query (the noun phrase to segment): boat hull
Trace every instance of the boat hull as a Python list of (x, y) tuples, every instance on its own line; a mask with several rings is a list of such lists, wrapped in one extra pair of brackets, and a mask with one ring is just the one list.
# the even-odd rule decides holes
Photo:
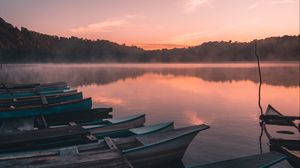
[(5, 89), (22, 90), (31, 89), (39, 87), (42, 88), (57, 87), (61, 87), (66, 86), (68, 85), (64, 82), (54, 82), (52, 83), (40, 83), (24, 84), (5, 84), (1, 83), (0, 85), (0, 89)]
[[(0, 108), (2, 107), (6, 107), (15, 106), (13, 107), (26, 106), (38, 105), (42, 104), (42, 101), (41, 97), (37, 97), (39, 98), (28, 99), (20, 100), (15, 100), (1, 101), (0, 99)], [(62, 102), (66, 102), (70, 101), (83, 99), (83, 96), (81, 92), (79, 93), (75, 93), (65, 94), (54, 96), (47, 98), (46, 96), (47, 103), (50, 104), (58, 103)]]
[(66, 90), (49, 91), (33, 92), (16, 93), (1, 93), (0, 96), (1, 99), (18, 98), (23, 98), (35, 96), (44, 95), (44, 96), (58, 94), (69, 93), (73, 93), (77, 91), (75, 90), (68, 89)]
[[(118, 123), (113, 123), (103, 126), (95, 127), (88, 130), (92, 133), (92, 134), (101, 132), (116, 131), (116, 130), (129, 129), (139, 127), (144, 125), (145, 121), (145, 115), (141, 115), (140, 117), (134, 118), (130, 120)], [(83, 128), (86, 128), (84, 125)]]
[(77, 111), (83, 111), (91, 109), (92, 105), (92, 101), (91, 98), (89, 98), (87, 99), (79, 100), (68, 102), (61, 103), (49, 106), (41, 106), (34, 108), (26, 108), (18, 110), (19, 109), (14, 110), (4, 111), (0, 111), (0, 119), (10, 119), (14, 118), (31, 117), (43, 115), (48, 115), (55, 114), (72, 112)]
[(142, 167), (151, 167), (155, 165), (164, 164), (169, 163), (167, 162), (177, 161), (181, 160), (187, 148), (193, 139), (198, 133), (199, 132), (193, 132), (189, 134), (184, 136), (178, 137), (169, 141), (166, 141), (162, 143), (160, 143), (156, 145), (151, 145), (151, 147), (142, 149), (141, 150), (127, 151), (123, 151), (124, 156), (126, 157), (133, 166)]

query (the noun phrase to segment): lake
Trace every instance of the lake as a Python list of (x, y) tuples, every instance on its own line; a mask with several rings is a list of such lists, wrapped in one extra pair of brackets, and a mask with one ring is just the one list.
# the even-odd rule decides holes
[[(73, 87), (83, 92), (85, 97), (93, 97), (94, 107), (114, 107), (113, 116), (117, 117), (141, 113), (146, 113), (146, 124), (150, 124), (168, 121), (174, 121), (176, 127), (180, 127), (204, 123), (210, 126), (210, 129), (200, 132), (188, 148), (182, 161), (184, 165), (202, 164), (254, 154), (258, 154), (260, 150), (259, 139), (260, 132), (259, 119), (260, 114), (258, 106), (258, 72), (256, 63), (229, 63), (225, 64), (25, 64), (19, 65), (11, 64), (0, 66), (0, 82), (15, 83), (27, 83), (44, 82), (65, 81)], [(262, 106), (264, 111), (269, 104), (288, 115), (299, 115), (299, 65), (295, 63), (262, 63)], [(269, 151), (267, 138), (264, 134), (262, 141), (263, 152)], [(291, 167), (285, 162), (275, 167)]]

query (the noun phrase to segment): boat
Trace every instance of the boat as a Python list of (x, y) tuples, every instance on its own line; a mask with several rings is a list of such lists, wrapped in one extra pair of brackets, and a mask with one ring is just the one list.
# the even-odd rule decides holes
[(150, 134), (160, 132), (169, 131), (174, 129), (174, 122), (166, 122), (164, 123), (154, 124), (136, 128), (127, 129), (123, 129), (107, 131), (100, 131), (96, 132), (93, 134), (96, 138), (101, 139), (105, 138), (106, 137), (114, 138), (127, 137), (141, 135)]
[[(115, 131), (121, 131), (123, 134), (132, 132), (132, 134), (140, 132), (141, 135), (143, 131), (142, 129), (128, 131), (128, 129), (134, 128), (142, 126), (145, 122), (145, 114), (140, 115), (135, 115), (127, 117), (120, 118), (113, 121), (102, 121), (100, 126), (96, 121), (96, 125), (89, 125), (83, 126), (73, 123), (67, 126), (60, 126), (52, 127), (44, 129), (12, 133), (0, 134), (0, 152), (9, 152), (26, 150), (41, 149), (45, 149), (55, 147), (60, 147), (88, 143), (91, 141), (87, 141), (86, 137), (82, 136), (64, 136), (59, 133), (56, 137), (56, 132), (68, 130), (70, 126), (73, 127), (77, 126), (87, 131), (89, 134), (98, 136), (99, 137), (107, 135), (110, 133), (113, 135), (117, 136), (119, 135), (115, 135), (119, 132), (112, 133)], [(149, 127), (148, 126), (145, 132), (148, 132), (152, 130), (156, 130), (160, 128), (166, 128), (165, 124), (157, 126)], [(92, 141), (98, 139), (94, 136), (88, 136)], [(171, 124), (167, 124), (168, 127)], [(123, 130), (127, 129), (127, 131)], [(86, 133), (85, 136), (88, 134)]]
[(42, 116), (30, 117), (28, 118), (6, 119), (1, 122), (0, 120), (0, 134), (5, 133), (12, 132), (27, 131), (37, 129), (42, 129), (46, 128), (50, 126), (57, 125), (68, 124), (74, 122), (79, 124), (81, 123), (85, 123), (96, 120), (101, 120), (105, 119), (112, 118), (112, 115), (109, 113), (112, 112), (112, 108), (93, 108), (93, 109), (82, 111), (76, 111), (68, 112), (67, 115), (64, 113), (60, 113)]
[(65, 82), (55, 82), (51, 83), (39, 83), (23, 84), (17, 84), (1, 83), (0, 85), (0, 89), (8, 89), (21, 90), (37, 88), (38, 87), (43, 88), (56, 87), (67, 86), (67, 83)]
[(72, 93), (57, 94), (48, 96), (37, 96), (24, 98), (16, 99), (0, 99), (0, 108), (15, 106), (13, 107), (26, 106), (39, 105), (43, 104), (44, 105), (57, 103), (83, 99), (83, 96), (81, 92), (76, 92)]
[[(93, 121), (80, 123), (79, 125), (86, 129), (89, 129), (91, 133), (94, 133), (99, 131), (112, 131), (118, 129), (126, 129), (133, 128), (141, 126), (145, 123), (145, 114), (138, 114), (140, 115), (135, 115), (117, 118), (107, 119), (104, 120), (100, 119), (96, 119)], [(54, 128), (68, 126), (66, 125), (58, 125), (54, 126), (50, 126), (50, 128)], [(73, 122), (72, 125), (77, 125), (77, 123)]]
[(75, 89), (67, 89), (65, 90), (49, 91), (41, 91), (35, 92), (13, 93), (14, 92), (8, 93), (0, 93), (0, 99), (13, 99), (24, 98), (28, 97), (44, 95), (44, 96), (51, 95), (60, 94), (69, 93), (73, 93), (78, 91)]
[(52, 126), (68, 124), (72, 122), (74, 122), (78, 124), (85, 123), (92, 121), (105, 119), (112, 118), (112, 115), (108, 114), (114, 110), (111, 108), (93, 108), (93, 109), (82, 111), (78, 111), (67, 113), (70, 115), (66, 115), (63, 113), (53, 114), (51, 115), (43, 116), (47, 125), (48, 126)]
[[(162, 163), (177, 161), (182, 159), (186, 149), (197, 134), (201, 131), (208, 129), (210, 127), (203, 124), (199, 125), (176, 129), (171, 131), (161, 132), (153, 134), (127, 137), (128, 138), (119, 138), (115, 139), (105, 138), (96, 142), (83, 145), (74, 146), (66, 148), (58, 148), (39, 151), (24, 152), (5, 154), (0, 155), (0, 167), (4, 167), (29, 165), (33, 165), (33, 167), (48, 166), (59, 167), (74, 166), (82, 160), (74, 159), (76, 160), (70, 159), (66, 159), (66, 155), (62, 155), (65, 149), (73, 149), (73, 154), (68, 152), (71, 158), (75, 155), (86, 157), (87, 155), (92, 156), (97, 153), (104, 153), (109, 150), (114, 149), (118, 150), (134, 167), (144, 167), (158, 165)], [(98, 155), (97, 159), (102, 159), (104, 158)]]
[(38, 105), (30, 106), (18, 107), (4, 108), (0, 108), (0, 120), (3, 119), (21, 118), (24, 117), (31, 117), (43, 115), (48, 115), (61, 113), (65, 113), (77, 111), (83, 111), (91, 109), (92, 105), (92, 101), (91, 98), (86, 98), (88, 99), (76, 100), (65, 102), (57, 103), (45, 105)]
[(254, 155), (237, 158), (232, 159), (218, 162), (202, 165), (194, 166), (190, 166), (187, 168), (268, 168), (274, 165), (287, 159), (288, 158), (284, 155), (280, 153), (276, 152), (269, 152), (267, 153)]
[(43, 88), (44, 87), (38, 87), (27, 89), (10, 89), (8, 88), (4, 89), (0, 89), (0, 94), (7, 93), (23, 93), (34, 92), (49, 91), (54, 91), (63, 90), (70, 89), (70, 87), (68, 86), (55, 86), (51, 87), (47, 87)]
[(264, 130), (269, 140), (270, 145), (270, 149), (273, 150), (280, 152), (288, 156), (288, 160), (292, 165), (296, 167), (300, 167), (300, 134), (298, 126), (293, 122), (295, 120), (299, 117), (295, 116), (285, 116), (282, 114), (277, 110), (270, 105), (269, 105), (264, 115), (264, 116), (261, 117), (264, 122), (263, 126), (263, 130)]

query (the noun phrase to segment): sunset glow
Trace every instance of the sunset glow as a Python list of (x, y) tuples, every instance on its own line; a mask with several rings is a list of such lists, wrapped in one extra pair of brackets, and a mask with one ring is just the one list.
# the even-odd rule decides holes
[(135, 45), (145, 49), (179, 48), (197, 45), (207, 41), (249, 41), (273, 36), (292, 35), (299, 35), (299, 0), (228, 0), (224, 1), (218, 0), (166, 0), (162, 1), (158, 0), (148, 1), (120, 0), (91, 0), (87, 1), (77, 0), (53, 0), (49, 1), (31, 0), (1, 0), (0, 5), (0, 17), (19, 27), (26, 27), (31, 30), (47, 34), (70, 37), (73, 36), (90, 39), (103, 39), (112, 41), (120, 44)]

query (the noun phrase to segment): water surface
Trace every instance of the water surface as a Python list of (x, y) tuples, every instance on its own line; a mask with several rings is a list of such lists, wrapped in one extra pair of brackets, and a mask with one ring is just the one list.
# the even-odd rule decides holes
[[(1, 70), (0, 77), (0, 82), (21, 83), (64, 81), (83, 92), (85, 97), (93, 97), (94, 107), (114, 107), (113, 117), (130, 115), (140, 113), (145, 113), (147, 118), (146, 124), (168, 121), (174, 121), (176, 128), (196, 124), (208, 124), (212, 128), (199, 133), (187, 150), (183, 159), (183, 165), (202, 164), (259, 153), (259, 138), (260, 134), (258, 100), (258, 77), (256, 63), (239, 64), (38, 64), (16, 65), (4, 65)], [(263, 63), (262, 68), (262, 76), (263, 80), (262, 91), (262, 104), (264, 111), (269, 103), (286, 115), (299, 115), (299, 65), (292, 63)], [(263, 153), (269, 151), (265, 135), (262, 140)], [(289, 167), (288, 163), (283, 163), (280, 167)]]

